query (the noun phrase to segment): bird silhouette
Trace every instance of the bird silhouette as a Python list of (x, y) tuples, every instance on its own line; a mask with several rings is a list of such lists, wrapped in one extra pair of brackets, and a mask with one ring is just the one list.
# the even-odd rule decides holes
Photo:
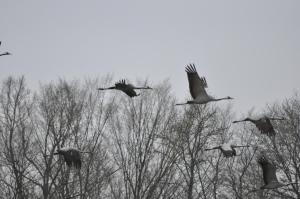
[(271, 120), (284, 120), (284, 118), (274, 118), (265, 116), (258, 119), (254, 119), (248, 118), (248, 117), (243, 120), (233, 121), (233, 123), (236, 123), (249, 121), (256, 125), (256, 126), (262, 134), (265, 134), (269, 136), (273, 136), (275, 135), (275, 131), (273, 126), (271, 122)]
[(185, 70), (187, 74), (189, 84), (189, 88), (191, 96), (192, 96), (193, 100), (188, 101), (185, 103), (179, 103), (175, 105), (197, 104), (206, 104), (206, 103), (214, 101), (227, 100), (233, 99), (234, 98), (227, 96), (229, 97), (219, 98), (217, 99), (207, 94), (205, 88), (207, 88), (207, 83), (205, 77), (199, 77), (194, 64), (191, 64), (186, 66), (186, 70)]
[(221, 150), (221, 151), (224, 156), (224, 157), (229, 158), (227, 157), (232, 157), (237, 155), (235, 148), (244, 147), (249, 147), (248, 145), (242, 146), (230, 145), (227, 143), (225, 143), (225, 144), (211, 148), (207, 149), (205, 149), (205, 151), (214, 150), (218, 149)]
[(138, 96), (141, 94), (137, 94), (135, 91), (135, 89), (152, 89), (152, 88), (148, 86), (146, 87), (136, 87), (131, 84), (127, 84), (125, 80), (126, 79), (123, 79), (118, 82), (114, 84), (116, 85), (111, 87), (105, 88), (99, 88), (96, 90), (113, 90), (113, 89), (122, 91), (128, 95), (128, 96), (132, 98), (133, 97)]
[(61, 155), (63, 156), (66, 163), (68, 167), (72, 167), (72, 166), (76, 168), (76, 169), (80, 169), (82, 164), (81, 157), (81, 153), (90, 153), (88, 152), (84, 152), (74, 148), (60, 148), (62, 149), (58, 149), (56, 153), (53, 154), (56, 155)]

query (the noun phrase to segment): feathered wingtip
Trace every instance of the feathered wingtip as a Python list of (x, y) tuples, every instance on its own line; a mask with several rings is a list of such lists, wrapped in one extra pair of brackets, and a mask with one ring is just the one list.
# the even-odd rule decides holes
[(190, 64), (186, 66), (186, 70), (184, 70), (188, 73), (197, 73), (195, 66), (195, 64)]
[(262, 166), (266, 165), (267, 164), (272, 164), (268, 159), (266, 155), (264, 154), (261, 155), (257, 158), (257, 162)]
[(187, 72), (188, 76), (190, 75), (194, 76), (196, 74), (200, 80), (203, 87), (206, 88), (208, 87), (207, 82), (205, 78), (206, 77), (199, 77), (196, 69), (195, 64), (190, 64), (186, 66), (186, 70), (185, 71)]
[(81, 167), (81, 161), (78, 161), (73, 163), (74, 168), (79, 169), (80, 171)]
[(121, 81), (116, 82), (116, 84), (126, 84), (126, 80), (124, 79), (119, 80)]

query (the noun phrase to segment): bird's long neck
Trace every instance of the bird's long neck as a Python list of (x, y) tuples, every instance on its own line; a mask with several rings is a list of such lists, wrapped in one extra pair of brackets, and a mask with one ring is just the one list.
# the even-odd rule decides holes
[(252, 120), (254, 119), (246, 118), (248, 119), (234, 121), (233, 123), (236, 123), (249, 121), (254, 123), (258, 120)]
[(149, 87), (134, 87), (134, 89), (152, 89)]

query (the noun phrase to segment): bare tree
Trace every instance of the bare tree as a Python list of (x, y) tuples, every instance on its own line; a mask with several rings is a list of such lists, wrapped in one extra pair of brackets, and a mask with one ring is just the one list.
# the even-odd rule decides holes
[(113, 117), (111, 122), (112, 142), (113, 146), (112, 153), (115, 163), (120, 170), (116, 175), (117, 178), (113, 180), (111, 187), (114, 198), (130, 198), (139, 199), (143, 198), (147, 199), (154, 198), (166, 197), (166, 192), (170, 193), (170, 187), (174, 186), (173, 176), (174, 174), (174, 165), (176, 161), (177, 155), (172, 148), (173, 146), (169, 139), (173, 133), (173, 127), (176, 120), (176, 112), (174, 108), (174, 99), (170, 95), (170, 90), (169, 86), (158, 85), (152, 92), (144, 93), (134, 100), (125, 97), (119, 98), (118, 114)]
[(222, 122), (222, 121), (217, 113), (218, 109), (215, 105), (196, 105), (184, 109), (182, 116), (179, 121), (177, 127), (177, 137), (179, 141), (177, 149), (180, 160), (177, 164), (177, 169), (183, 180), (182, 189), (183, 187), (184, 198), (192, 199), (195, 198), (211, 198), (216, 196), (218, 184), (219, 165), (221, 156), (217, 159), (208, 156), (207, 152), (204, 152), (205, 146), (214, 143), (216, 139), (216, 136), (220, 135), (228, 128), (226, 123)]
[(28, 174), (30, 170), (29, 164), (24, 155), (28, 152), (31, 143), (30, 138), (32, 134), (32, 126), (30, 121), (30, 117), (32, 113), (32, 99), (29, 91), (26, 87), (24, 77), (16, 79), (9, 77), (4, 81), (0, 97), (1, 111), (1, 146), (2, 152), (1, 158), (2, 176), (1, 180), (5, 194), (11, 198), (21, 199), (26, 198), (30, 198), (33, 191), (33, 189), (28, 182)]

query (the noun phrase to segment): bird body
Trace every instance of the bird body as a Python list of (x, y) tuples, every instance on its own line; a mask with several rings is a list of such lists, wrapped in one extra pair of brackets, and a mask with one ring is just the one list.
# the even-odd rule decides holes
[(248, 117), (243, 120), (237, 121), (233, 121), (233, 123), (243, 122), (248, 121), (252, 122), (259, 130), (262, 134), (265, 134), (269, 136), (273, 136), (275, 135), (275, 131), (273, 126), (271, 122), (271, 120), (284, 120), (284, 118), (272, 118), (265, 116), (258, 119), (254, 119), (248, 118)]
[(72, 167), (73, 166), (78, 169), (80, 169), (82, 164), (81, 159), (81, 151), (78, 150), (73, 148), (60, 148), (62, 149), (58, 149), (56, 153), (53, 154), (56, 155), (61, 155), (63, 156), (66, 163), (68, 167)]
[(292, 184), (296, 184), (295, 183), (291, 183), (285, 184), (279, 182), (276, 175), (276, 166), (270, 162), (269, 162), (265, 156), (261, 156), (260, 158), (259, 156), (258, 162), (260, 165), (262, 169), (263, 173), (263, 179), (265, 184), (259, 189), (275, 189)]
[(125, 80), (123, 79), (121, 80), (118, 82), (114, 84), (116, 85), (111, 87), (105, 88), (98, 88), (98, 90), (109, 90), (113, 89), (122, 91), (123, 92), (128, 95), (128, 96), (132, 98), (133, 97), (138, 96), (141, 94), (137, 94), (134, 89), (153, 89), (147, 86), (148, 87), (136, 87), (131, 84), (127, 84)]
[(189, 87), (190, 93), (193, 99), (193, 100), (188, 101), (185, 103), (179, 103), (175, 105), (195, 104), (205, 104), (209, 102), (216, 101), (234, 99), (228, 96), (229, 97), (226, 97), (217, 99), (207, 94), (205, 88), (207, 88), (207, 83), (205, 77), (199, 77), (194, 64), (191, 64), (186, 67), (187, 78), (188, 76)]
[(263, 175), (264, 185), (259, 188), (261, 189), (254, 189), (248, 192), (248, 194), (252, 193), (253, 192), (265, 190), (271, 190), (279, 188), (293, 184), (298, 184), (293, 182), (285, 184), (279, 182), (276, 175), (276, 167), (274, 164), (267, 160), (267, 158), (263, 155), (262, 155), (258, 158), (258, 162), (262, 169)]

